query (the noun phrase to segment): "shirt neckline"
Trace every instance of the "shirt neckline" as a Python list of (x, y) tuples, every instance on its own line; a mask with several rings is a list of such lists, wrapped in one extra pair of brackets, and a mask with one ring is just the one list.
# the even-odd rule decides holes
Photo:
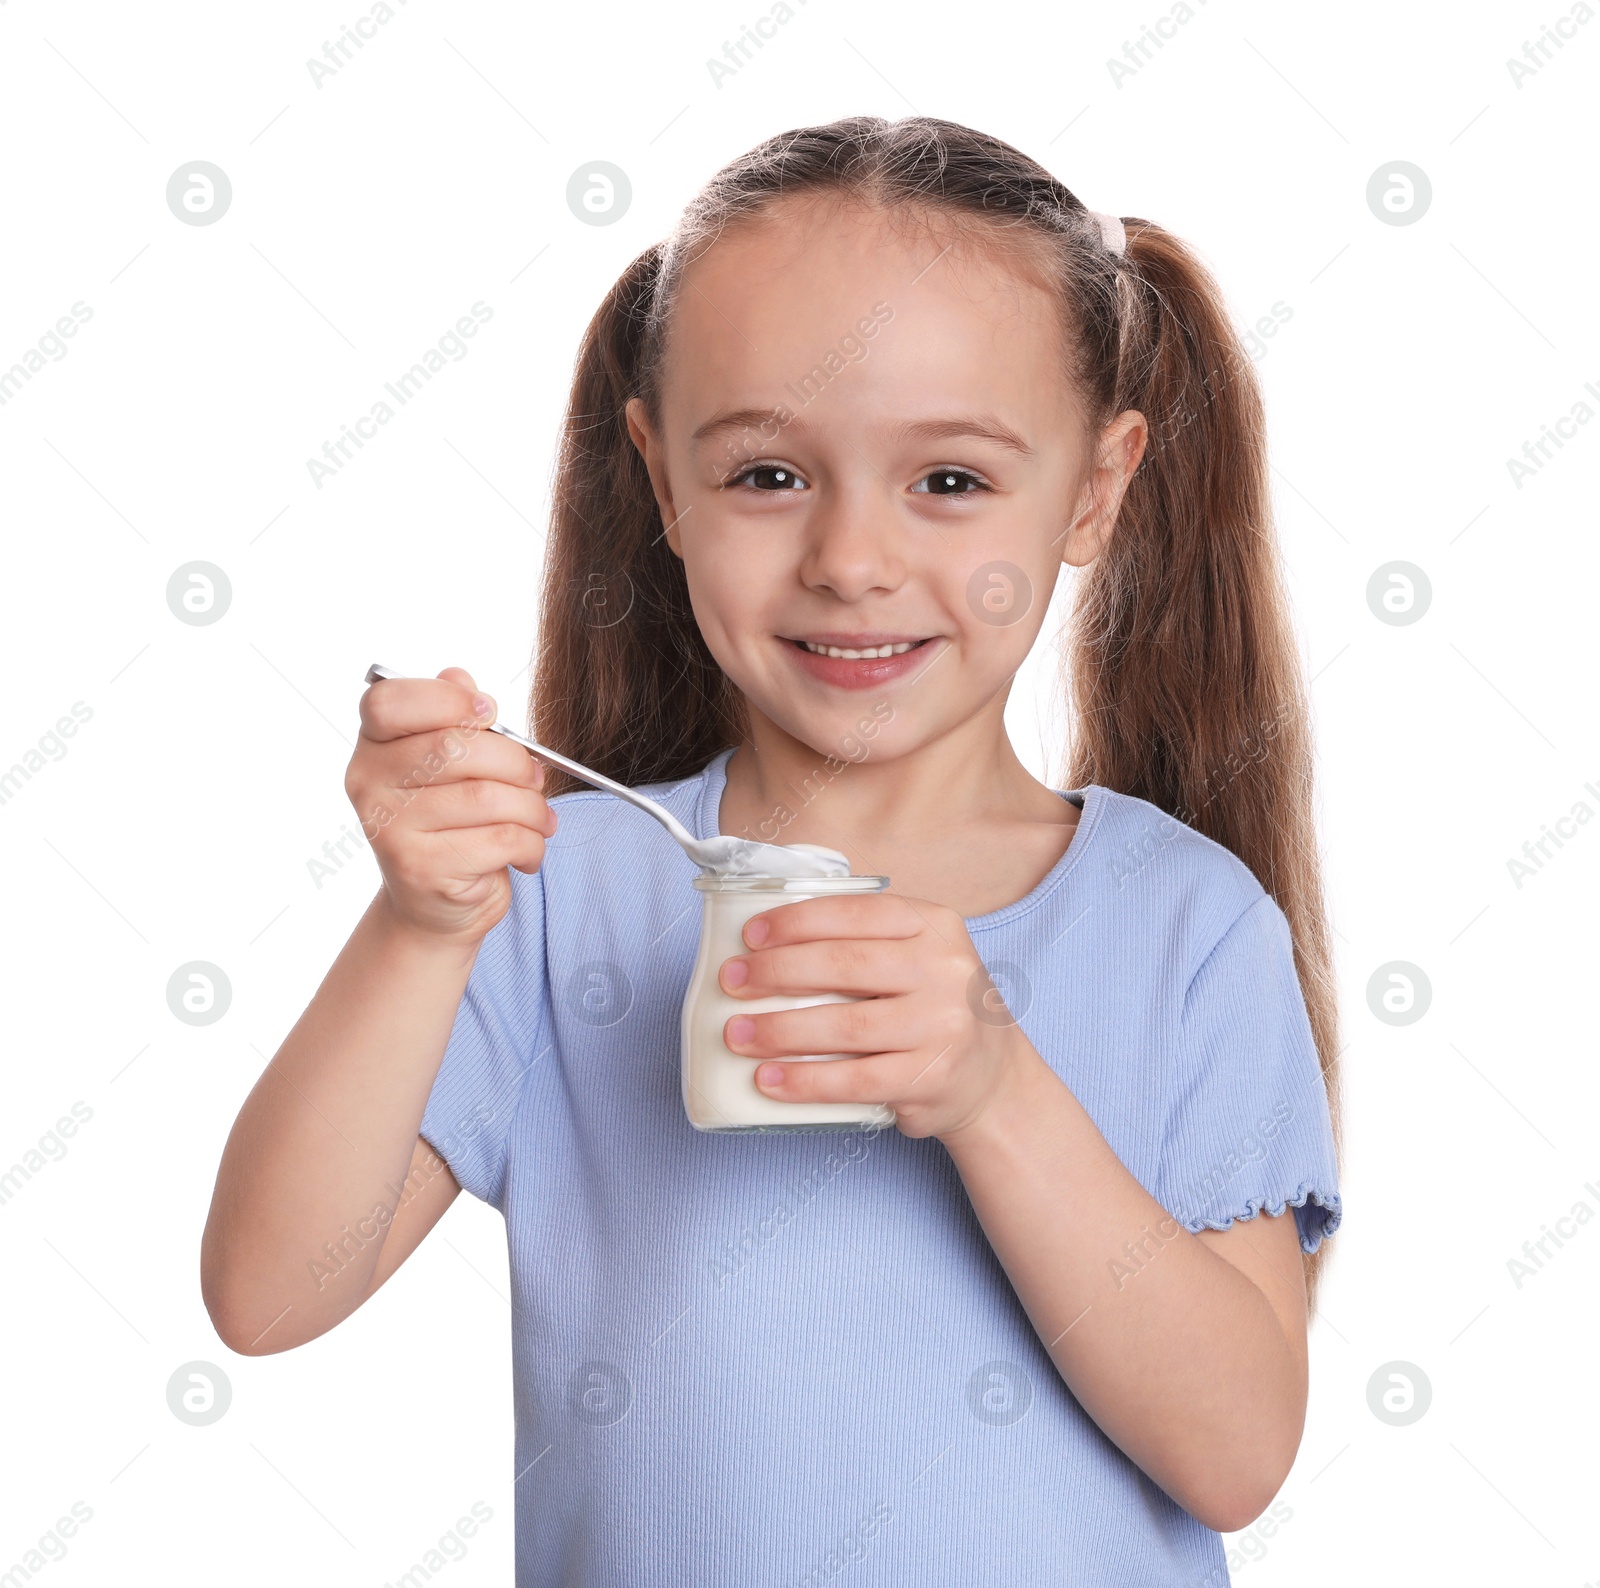
[[(1080, 808), (1081, 815), (1066, 850), (1040, 881), (1022, 897), (985, 914), (963, 918), (969, 932), (1000, 926), (1039, 907), (1065, 880), (1076, 866), (1099, 826), (1101, 817), (1111, 791), (1093, 782), (1078, 790), (1051, 790)], [(694, 836), (705, 839), (720, 832), (720, 801), (726, 785), (726, 767), (737, 745), (721, 750), (705, 768), (700, 797), (694, 808)]]

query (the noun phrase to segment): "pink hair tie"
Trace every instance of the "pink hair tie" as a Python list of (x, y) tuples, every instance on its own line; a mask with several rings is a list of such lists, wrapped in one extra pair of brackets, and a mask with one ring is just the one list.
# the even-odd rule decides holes
[(1103, 242), (1109, 251), (1117, 255), (1125, 254), (1126, 247), (1126, 232), (1121, 219), (1113, 215), (1091, 211), (1090, 215), (1098, 224)]

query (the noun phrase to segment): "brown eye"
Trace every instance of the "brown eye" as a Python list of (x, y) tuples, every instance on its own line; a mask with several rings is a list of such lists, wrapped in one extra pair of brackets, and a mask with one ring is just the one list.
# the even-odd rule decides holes
[(799, 477), (789, 467), (776, 465), (755, 465), (730, 478), (727, 484), (736, 485), (745, 480), (758, 481), (762, 483), (753, 483), (751, 488), (771, 494), (778, 491), (802, 488)]
[[(953, 495), (970, 494), (991, 489), (983, 481), (969, 471), (958, 469), (941, 468), (928, 472), (914, 489), (919, 494)], [(932, 482), (926, 490), (920, 489), (924, 482)], [(969, 484), (973, 490), (966, 489)]]

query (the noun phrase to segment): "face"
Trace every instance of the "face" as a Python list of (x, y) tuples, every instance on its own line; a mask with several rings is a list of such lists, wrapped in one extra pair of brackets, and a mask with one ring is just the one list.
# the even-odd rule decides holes
[(862, 718), (875, 716), (874, 758), (897, 758), (988, 714), (997, 728), (1010, 681), (1035, 641), (1063, 562), (1083, 566), (1101, 550), (1145, 441), (1144, 419), (1131, 411), (1093, 435), (1066, 378), (1059, 314), (1048, 291), (995, 255), (941, 236), (834, 202), (788, 205), (724, 236), (686, 271), (669, 337), (659, 433), (636, 398), (628, 406), (629, 430), (647, 463), (671, 549), (683, 559), (693, 609), (711, 653), (748, 700), (756, 740), (775, 729), (821, 753), (850, 758)]

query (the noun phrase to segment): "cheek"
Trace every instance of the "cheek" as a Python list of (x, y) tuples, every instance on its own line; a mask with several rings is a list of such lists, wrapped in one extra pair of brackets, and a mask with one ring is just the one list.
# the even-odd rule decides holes
[(959, 631), (959, 642), (965, 654), (983, 674), (1014, 672), (1028, 655), (1044, 623), (1061, 565), (1040, 547), (1045, 537), (1036, 532), (1025, 534), (986, 533), (981, 541), (945, 558), (936, 571), (941, 602)]
[(774, 628), (769, 619), (784, 591), (791, 587), (796, 576), (778, 535), (766, 532), (762, 523), (719, 521), (708, 514), (691, 531), (686, 523), (681, 541), (685, 575), (696, 618), (714, 656), (727, 668), (726, 653), (746, 644), (762, 641)]

